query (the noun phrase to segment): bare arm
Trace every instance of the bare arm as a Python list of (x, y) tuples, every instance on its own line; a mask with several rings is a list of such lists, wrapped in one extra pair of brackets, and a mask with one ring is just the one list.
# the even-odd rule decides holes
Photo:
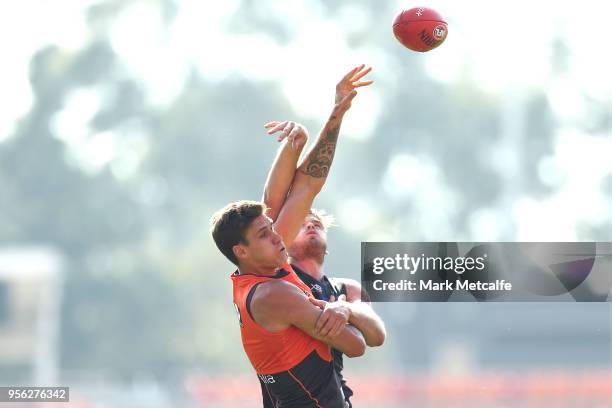
[(282, 143), (278, 150), (276, 157), (269, 172), (264, 189), (262, 200), (268, 208), (267, 215), (275, 222), (285, 201), (289, 190), (294, 178), (295, 171), (298, 160), (308, 138), (308, 134), (305, 128), (301, 125), (297, 123), (288, 121), (282, 122), (274, 121), (269, 122), (264, 125), (268, 129), (268, 134), (272, 134), (278, 131), (282, 132), (278, 138)]
[[(372, 69), (361, 66), (355, 68), (343, 77), (336, 87), (335, 105), (329, 118), (324, 125), (315, 142), (301, 161), (295, 173), (285, 202), (276, 220), (275, 228), (282, 237), (286, 246), (290, 246), (310, 209), (313, 201), (325, 183), (334, 157), (341, 123), (345, 113), (350, 107), (353, 99), (357, 93), (355, 88), (370, 85), (373, 81), (359, 81)], [(286, 191), (275, 193), (268, 189), (270, 196), (283, 196)], [(281, 182), (277, 185), (286, 185)]]
[(367, 345), (371, 347), (381, 346), (384, 342), (386, 336), (386, 332), (384, 324), (380, 318), (374, 311), (369, 304), (360, 301), (356, 301), (350, 304), (350, 314), (349, 322), (355, 326), (363, 335)]
[(356, 88), (369, 85), (374, 82), (370, 80), (366, 81), (359, 81), (372, 70), (362, 65), (355, 68), (346, 74), (336, 86), (335, 105), (329, 118), (320, 133), (315, 144), (311, 148), (300, 164), (294, 180), (294, 185), (296, 186), (303, 183), (316, 190), (317, 192), (321, 190), (327, 178), (335, 153), (340, 128), (344, 115), (350, 107), (353, 99), (357, 93)]
[[(316, 305), (324, 311), (317, 323), (317, 333), (332, 338), (337, 334), (344, 325), (348, 324), (352, 325), (360, 331), (364, 337), (366, 344), (371, 347), (376, 347), (382, 345), (386, 336), (384, 324), (380, 318), (367, 303), (358, 300), (351, 303), (346, 301), (345, 295), (341, 295), (338, 300), (330, 299), (330, 302), (310, 299), (312, 303)], [(332, 313), (341, 313), (345, 319), (332, 317)]]
[[(279, 213), (275, 223), (275, 228), (282, 238), (286, 247), (291, 245), (312, 205), (313, 201), (325, 182), (333, 157), (338, 136), (340, 121), (344, 112), (338, 111), (337, 115), (332, 115), (319, 135), (315, 143), (294, 175), (293, 181), (286, 199)], [(348, 98), (344, 103), (348, 103)], [(335, 107), (334, 111), (339, 110)]]
[(335, 278), (335, 280), (345, 285), (347, 290), (347, 299), (350, 312), (349, 322), (361, 331), (365, 339), (367, 345), (371, 347), (381, 346), (384, 342), (386, 335), (385, 325), (381, 318), (377, 315), (370, 305), (369, 301), (362, 296), (362, 291), (361, 284), (355, 280), (342, 278)]
[(338, 335), (332, 339), (320, 335), (315, 328), (322, 311), (311, 303), (306, 295), (294, 285), (284, 281), (272, 281), (258, 286), (252, 298), (251, 309), (255, 321), (269, 331), (280, 331), (293, 325), (314, 338), (322, 341), (334, 348), (341, 351), (349, 357), (357, 357), (363, 355), (366, 345), (363, 337), (359, 331), (350, 325), (345, 325)]

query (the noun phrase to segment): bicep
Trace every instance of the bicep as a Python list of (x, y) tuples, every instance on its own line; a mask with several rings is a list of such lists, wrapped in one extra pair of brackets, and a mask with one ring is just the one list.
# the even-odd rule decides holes
[(360, 333), (354, 331), (347, 325), (340, 334), (332, 339), (322, 337), (316, 332), (315, 325), (322, 312), (320, 308), (310, 303), (307, 295), (294, 285), (283, 281), (269, 282), (256, 292), (261, 291), (253, 301), (260, 316), (264, 317), (270, 327), (282, 328), (293, 325), (310, 336), (327, 344), (343, 352), (349, 356), (357, 356), (363, 354), (365, 343)]
[(310, 303), (306, 294), (293, 284), (283, 281), (272, 281), (258, 286), (253, 297), (251, 309), (257, 322), (261, 324), (266, 328), (273, 328), (277, 330), (286, 328), (291, 325), (295, 325), (310, 335), (314, 332), (315, 324), (321, 312), (319, 308)]

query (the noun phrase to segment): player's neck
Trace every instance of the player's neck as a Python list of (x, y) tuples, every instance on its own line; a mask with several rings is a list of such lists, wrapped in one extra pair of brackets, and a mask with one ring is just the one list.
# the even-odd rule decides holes
[(297, 260), (297, 259), (292, 260), (295, 265), (300, 269), (309, 275), (313, 278), (317, 280), (321, 280), (324, 275), (323, 264), (317, 260), (313, 258), (308, 258), (304, 259)]

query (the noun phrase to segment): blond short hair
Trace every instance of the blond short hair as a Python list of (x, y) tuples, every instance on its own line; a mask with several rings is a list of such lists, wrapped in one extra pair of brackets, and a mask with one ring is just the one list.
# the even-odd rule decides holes
[(335, 222), (335, 217), (331, 214), (327, 213), (324, 209), (316, 209), (312, 208), (309, 212), (309, 214), (318, 220), (323, 226), (325, 230), (328, 230), (329, 228), (337, 225)]

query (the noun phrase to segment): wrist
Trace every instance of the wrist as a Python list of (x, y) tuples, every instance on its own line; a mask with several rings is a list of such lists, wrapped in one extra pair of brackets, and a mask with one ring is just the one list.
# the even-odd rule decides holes
[(354, 315), (354, 310), (353, 312), (352, 306), (349, 302), (343, 301), (343, 306), (347, 311), (348, 318), (349, 322), (350, 322)]
[(345, 113), (346, 113), (346, 110), (343, 110), (340, 106), (336, 105), (333, 109), (329, 118), (328, 122), (341, 122)]

